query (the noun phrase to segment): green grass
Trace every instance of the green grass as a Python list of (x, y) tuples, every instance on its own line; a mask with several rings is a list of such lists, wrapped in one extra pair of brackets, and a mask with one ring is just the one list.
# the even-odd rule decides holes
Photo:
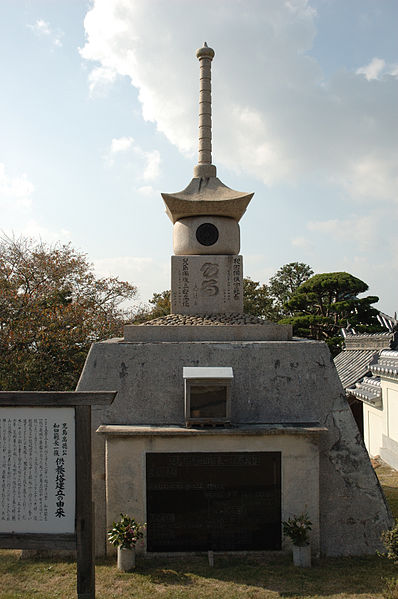
[(377, 465), (375, 470), (383, 489), (391, 510), (394, 517), (398, 519), (398, 471), (391, 468), (385, 464), (381, 463), (378, 467)]
[[(398, 599), (398, 588), (386, 596), (387, 579), (398, 578), (398, 567), (385, 559), (375, 556), (356, 558), (325, 558), (314, 561), (312, 569), (300, 569), (293, 566), (290, 556), (283, 555), (265, 559), (257, 557), (223, 557), (215, 555), (215, 567), (210, 568), (205, 557), (177, 559), (172, 558), (152, 559), (137, 558), (137, 570), (131, 574), (117, 572), (114, 559), (98, 561), (96, 568), (97, 599), (278, 599), (286, 598), (301, 599)], [(18, 560), (19, 552), (3, 549), (0, 553), (0, 599), (73, 599), (76, 595), (76, 568), (74, 561), (47, 559)], [(394, 515), (398, 518), (398, 472), (382, 465), (377, 467), (376, 471)]]
[[(158, 597), (162, 599), (272, 599), (287, 597), (301, 599), (383, 599), (382, 591), (385, 584), (382, 578), (390, 578), (397, 574), (396, 567), (389, 562), (377, 557), (323, 559), (316, 561), (311, 569), (301, 569), (293, 567), (290, 555), (268, 560), (232, 557), (224, 558), (216, 556), (215, 567), (210, 569), (205, 558), (146, 560), (137, 560), (137, 570), (131, 574), (120, 573), (116, 569), (114, 560), (101, 561), (96, 568), (97, 599), (118, 599), (125, 598), (152, 599)], [(69, 561), (41, 560), (18, 560), (16, 551), (0, 551), (0, 599), (70, 599), (75, 597), (75, 564)]]

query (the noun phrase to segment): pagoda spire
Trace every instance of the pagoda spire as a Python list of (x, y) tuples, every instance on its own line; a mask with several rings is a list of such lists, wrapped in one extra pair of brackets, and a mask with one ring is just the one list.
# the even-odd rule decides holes
[(194, 177), (184, 190), (173, 193), (161, 193), (162, 197), (166, 206), (166, 212), (173, 224), (184, 218), (201, 215), (227, 217), (239, 222), (245, 211), (254, 193), (239, 192), (229, 188), (216, 177), (216, 168), (212, 163), (212, 108), (211, 85), (211, 63), (215, 55), (215, 51), (204, 42), (203, 46), (196, 51), (196, 55), (199, 60), (200, 66), (199, 119), (199, 142), (198, 163), (194, 168)]
[(214, 49), (208, 47), (205, 41), (204, 45), (196, 51), (196, 55), (199, 60), (200, 66), (200, 80), (199, 103), (199, 137), (198, 164), (194, 168), (194, 177), (216, 177), (216, 168), (212, 163), (212, 116), (211, 83), (211, 62), (215, 55)]

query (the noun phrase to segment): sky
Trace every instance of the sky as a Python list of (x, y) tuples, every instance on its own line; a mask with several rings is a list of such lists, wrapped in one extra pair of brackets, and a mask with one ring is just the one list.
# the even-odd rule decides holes
[(23, 235), (53, 243), (68, 243), (88, 256), (99, 276), (117, 276), (138, 286), (138, 302), (146, 302), (154, 293), (170, 288), (170, 257), (172, 251), (172, 225), (165, 213), (160, 192), (179, 192), (190, 182), (197, 159), (199, 64), (194, 52), (206, 41), (216, 51), (212, 66), (213, 110), (213, 159), (220, 181), (236, 190), (256, 193), (240, 223), (245, 275), (264, 284), (283, 264), (297, 261), (309, 264), (315, 272), (347, 271), (369, 284), (369, 293), (380, 297), (377, 307), (391, 316), (398, 310), (398, 118), (398, 4), (397, 0), (104, 0), (0, 0), (0, 230), (7, 235)]

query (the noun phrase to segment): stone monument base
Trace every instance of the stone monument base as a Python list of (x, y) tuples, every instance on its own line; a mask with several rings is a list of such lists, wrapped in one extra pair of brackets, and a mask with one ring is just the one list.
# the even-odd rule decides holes
[(172, 314), (149, 321), (140, 325), (125, 325), (124, 330), (124, 340), (128, 342), (185, 341), (284, 341), (292, 339), (292, 325), (281, 325), (250, 315), (233, 313), (228, 315), (222, 314), (188, 315)]
[[(92, 408), (93, 445), (93, 493), (96, 503), (96, 521), (97, 555), (103, 555), (111, 549), (106, 543), (106, 529), (122, 510), (156, 528), (160, 518), (173, 518), (173, 513), (157, 514), (149, 519), (145, 498), (147, 481), (146, 456), (152, 452), (176, 453), (184, 457), (185, 453), (280, 452), (281, 484), (280, 515), (281, 521), (307, 510), (314, 525), (312, 541), (314, 553), (333, 556), (372, 554), (381, 549), (380, 534), (391, 525), (392, 519), (346, 399), (326, 343), (300, 339), (259, 341), (216, 341), (217, 332), (230, 327), (214, 326), (214, 341), (162, 341), (158, 338), (145, 341), (118, 339), (93, 344), (78, 385), (79, 390), (117, 390), (118, 394), (112, 406)], [(231, 400), (231, 425), (222, 429), (189, 429), (185, 427), (183, 367), (232, 367)], [(127, 334), (131, 330), (159, 330), (160, 326), (127, 327)], [(235, 508), (240, 519), (243, 507), (240, 503)], [(176, 481), (175, 490), (188, 491)], [(217, 488), (209, 488), (214, 501)], [(158, 481), (168, 486), (170, 492), (170, 480)], [(221, 501), (226, 489), (219, 487)], [(204, 479), (201, 484), (214, 484)]]

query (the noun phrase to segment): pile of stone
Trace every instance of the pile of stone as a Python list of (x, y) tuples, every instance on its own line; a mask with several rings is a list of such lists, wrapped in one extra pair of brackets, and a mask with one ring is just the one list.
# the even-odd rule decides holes
[(262, 325), (269, 324), (269, 321), (255, 316), (242, 313), (216, 314), (206, 313), (208, 314), (196, 314), (192, 315), (178, 314), (172, 314), (157, 318), (143, 323), (138, 326), (217, 326), (240, 325)]

